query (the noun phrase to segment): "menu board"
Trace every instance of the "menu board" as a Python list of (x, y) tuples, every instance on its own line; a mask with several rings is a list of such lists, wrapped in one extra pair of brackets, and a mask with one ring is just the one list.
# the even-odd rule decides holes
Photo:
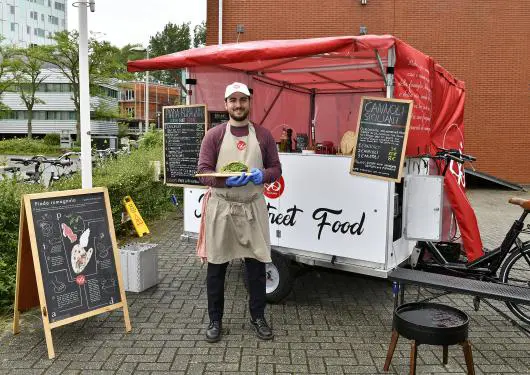
[(208, 129), (210, 129), (216, 126), (221, 124), (226, 123), (229, 121), (229, 116), (227, 111), (208, 111), (209, 117)]
[(401, 174), (412, 110), (412, 100), (406, 100), (363, 97), (361, 101), (361, 106), (355, 145), (352, 156), (352, 162), (350, 168), (350, 174), (361, 175), (398, 182)]
[(198, 179), (194, 176), (197, 172), (198, 161), (201, 143), (207, 129), (207, 109), (205, 105), (192, 105), (188, 106), (175, 106), (163, 107), (164, 149), (164, 176), (166, 184), (178, 186), (201, 185)]
[(55, 357), (51, 329), (116, 309), (122, 309), (125, 327), (128, 333), (131, 329), (125, 292), (122, 286), (122, 276), (117, 247), (108, 192), (106, 188), (93, 188), (24, 195), (21, 202), (13, 328), (13, 333), (17, 334), (20, 329), (20, 313), (40, 305), (49, 359)]
[(30, 203), (46, 302), (50, 322), (56, 321), (120, 302), (121, 300), (113, 248), (103, 193), (95, 193), (72, 196), (33, 199)]

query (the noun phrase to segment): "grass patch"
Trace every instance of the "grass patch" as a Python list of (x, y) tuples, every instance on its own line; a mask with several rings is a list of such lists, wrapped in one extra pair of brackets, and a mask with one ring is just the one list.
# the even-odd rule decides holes
[[(0, 140), (0, 154), (17, 155), (60, 155), (64, 150), (58, 145), (49, 144), (44, 142), (44, 140), (23, 138), (12, 138), (14, 139)], [(75, 148), (71, 151), (79, 151), (79, 148)]]

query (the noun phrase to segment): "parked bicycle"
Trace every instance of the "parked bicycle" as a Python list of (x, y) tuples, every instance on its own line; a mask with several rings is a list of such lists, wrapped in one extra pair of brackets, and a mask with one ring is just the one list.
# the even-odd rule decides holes
[[(19, 164), (26, 166), (33, 165), (33, 171), (25, 171), (21, 181), (24, 183), (33, 184), (41, 184), (48, 188), (61, 173), (64, 173), (65, 168), (72, 166), (73, 163), (68, 156), (61, 158), (47, 158), (44, 156), (40, 155), (29, 158), (10, 158), (10, 161)], [(49, 171), (50, 178), (48, 180), (46, 170), (51, 167), (55, 168), (55, 171)]]
[[(448, 260), (448, 255), (446, 251), (449, 243), (437, 243), (429, 241), (418, 242), (411, 256), (411, 266), (415, 269), (480, 280), (495, 283), (501, 283), (530, 288), (530, 241), (524, 241), (519, 238), (521, 233), (530, 234), (530, 224), (525, 225), (525, 221), (530, 211), (530, 201), (519, 198), (511, 198), (508, 203), (520, 206), (523, 211), (520, 217), (516, 219), (508, 231), (499, 247), (491, 250), (485, 249), (484, 255), (469, 263), (457, 262)], [(435, 156), (430, 157), (436, 160), (444, 162), (442, 175), (444, 176), (451, 160), (455, 162), (463, 164), (467, 161), (475, 161), (474, 157), (462, 153), (458, 150), (452, 150), (440, 149)], [(530, 305), (524, 305), (506, 302), (507, 306), (513, 314), (523, 321), (530, 324)], [(462, 251), (460, 244), (453, 243), (458, 250)]]

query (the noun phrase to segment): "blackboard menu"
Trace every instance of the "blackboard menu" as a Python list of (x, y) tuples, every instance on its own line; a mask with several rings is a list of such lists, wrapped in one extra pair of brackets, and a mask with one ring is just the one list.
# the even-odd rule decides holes
[(224, 111), (209, 111), (208, 114), (209, 114), (209, 118), (208, 129), (210, 129), (216, 126), (221, 124), (226, 123), (229, 121), (229, 117), (228, 112)]
[(406, 143), (412, 110), (412, 101), (407, 100), (362, 97), (361, 104), (358, 131), (350, 169), (350, 173), (363, 175), (399, 182), (406, 147)]
[(42, 277), (42, 283), (45, 294), (47, 310), (50, 323), (121, 302), (120, 291), (112, 241), (107, 213), (104, 192), (95, 193), (34, 199), (30, 203), (33, 225)]
[(166, 184), (173, 185), (201, 185), (197, 178), (193, 176), (197, 173), (197, 168), (201, 143), (206, 131), (206, 115), (207, 111), (205, 105), (192, 105), (190, 106), (177, 106), (163, 107), (164, 141), (164, 174)]

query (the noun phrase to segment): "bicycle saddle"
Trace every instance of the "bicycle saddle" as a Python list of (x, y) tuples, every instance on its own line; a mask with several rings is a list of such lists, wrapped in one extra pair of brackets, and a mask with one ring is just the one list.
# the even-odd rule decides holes
[(509, 199), (509, 203), (516, 205), (518, 205), (522, 208), (526, 210), (530, 210), (530, 200), (525, 200), (521, 198), (517, 198), (513, 197)]

